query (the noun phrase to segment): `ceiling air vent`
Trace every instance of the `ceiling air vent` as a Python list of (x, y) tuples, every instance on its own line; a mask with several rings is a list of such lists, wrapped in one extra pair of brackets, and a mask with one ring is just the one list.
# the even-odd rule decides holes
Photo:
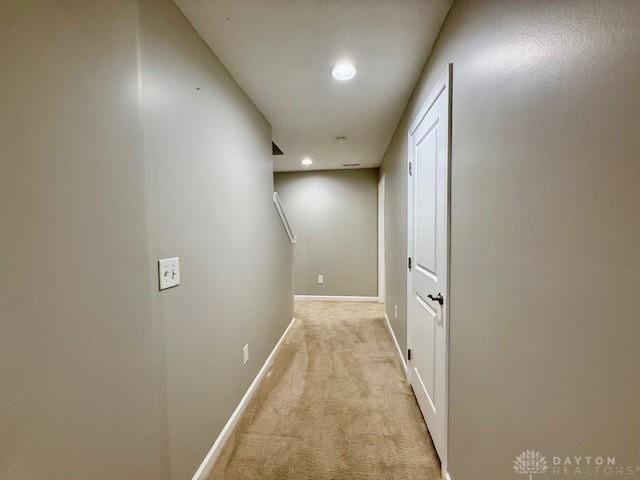
[(361, 166), (360, 165), (360, 163), (345, 163), (347, 164), (342, 164), (343, 167), (347, 167), (352, 168)]
[(284, 155), (281, 149), (273, 142), (272, 143), (272, 155)]

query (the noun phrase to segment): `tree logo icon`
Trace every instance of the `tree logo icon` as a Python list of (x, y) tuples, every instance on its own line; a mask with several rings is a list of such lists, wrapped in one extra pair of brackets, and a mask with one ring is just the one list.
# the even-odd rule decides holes
[(519, 474), (529, 474), (529, 480), (532, 480), (534, 474), (544, 474), (548, 468), (547, 462), (544, 456), (542, 456), (540, 452), (532, 450), (522, 451), (522, 453), (516, 457), (513, 467), (514, 471)]

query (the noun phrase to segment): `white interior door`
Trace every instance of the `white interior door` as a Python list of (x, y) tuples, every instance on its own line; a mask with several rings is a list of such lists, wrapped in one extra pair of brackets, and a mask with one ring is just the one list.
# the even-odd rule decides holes
[(448, 322), (447, 312), (449, 259), (448, 255), (449, 201), (450, 69), (440, 79), (411, 126), (409, 133), (408, 244), (408, 346), (410, 353), (408, 376), (443, 466), (446, 466)]

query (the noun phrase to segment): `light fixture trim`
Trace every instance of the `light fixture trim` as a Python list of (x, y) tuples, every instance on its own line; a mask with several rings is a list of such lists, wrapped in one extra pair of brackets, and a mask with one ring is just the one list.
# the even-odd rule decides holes
[(353, 64), (353, 63), (347, 60), (343, 60), (336, 63), (331, 71), (333, 78), (340, 81), (347, 81), (352, 79), (357, 75), (357, 70)]

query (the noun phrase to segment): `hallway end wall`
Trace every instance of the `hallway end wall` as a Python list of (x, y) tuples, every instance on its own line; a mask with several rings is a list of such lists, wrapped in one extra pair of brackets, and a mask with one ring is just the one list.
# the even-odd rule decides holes
[[(377, 195), (378, 169), (350, 169), (346, 170), (335, 170), (275, 173), (275, 187), (280, 197), (294, 233), (298, 238), (295, 246), (294, 263), (295, 293), (299, 295), (362, 296), (377, 297)], [(324, 275), (324, 284), (318, 284), (317, 278), (318, 274)]]

